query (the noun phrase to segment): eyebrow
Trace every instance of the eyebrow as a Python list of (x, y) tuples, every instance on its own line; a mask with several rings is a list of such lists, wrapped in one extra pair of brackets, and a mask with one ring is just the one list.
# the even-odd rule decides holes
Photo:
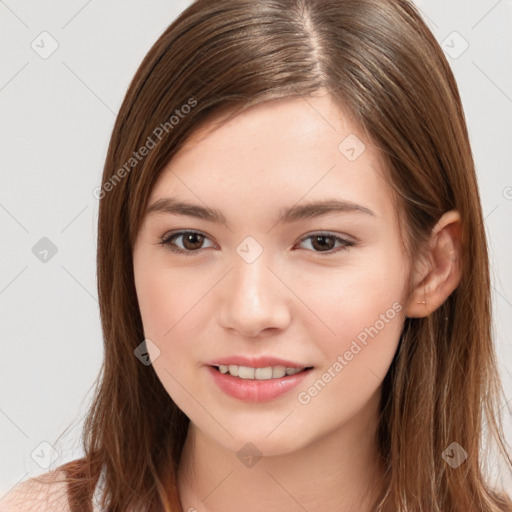
[[(362, 213), (376, 217), (375, 213), (367, 207), (348, 201), (336, 199), (326, 199), (328, 200), (315, 201), (293, 206), (281, 210), (278, 218), (277, 223), (290, 223), (306, 219), (314, 218), (333, 213)], [(220, 210), (194, 204), (174, 198), (168, 197), (164, 197), (155, 202), (146, 210), (146, 214), (153, 214), (158, 213), (188, 216), (198, 218), (215, 223), (223, 224), (227, 226), (227, 220)]]

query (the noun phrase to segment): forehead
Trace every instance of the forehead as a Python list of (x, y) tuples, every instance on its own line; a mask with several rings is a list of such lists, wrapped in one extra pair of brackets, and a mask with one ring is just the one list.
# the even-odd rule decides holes
[(153, 189), (149, 203), (165, 196), (177, 196), (181, 198), (199, 200), (222, 210), (222, 205), (251, 208), (255, 211), (260, 207), (278, 209), (304, 199), (310, 201), (335, 197), (356, 203), (372, 203), (369, 207), (380, 216), (390, 213), (392, 195), (385, 178), (386, 174), (380, 153), (357, 124), (346, 111), (326, 95), (304, 98), (291, 98), (268, 101), (254, 106), (226, 121), (224, 114), (208, 122), (195, 131), (163, 171)]
[(295, 145), (295, 154), (301, 155), (301, 146), (317, 147), (324, 150), (329, 143), (337, 150), (337, 142), (347, 135), (356, 136), (362, 141), (366, 136), (346, 109), (337, 104), (328, 93), (320, 93), (313, 97), (297, 97), (270, 100), (253, 106), (234, 116), (230, 111), (216, 115), (201, 125), (188, 138), (174, 159), (175, 160), (197, 149), (201, 151), (218, 146), (238, 152), (246, 152), (255, 149), (261, 151), (262, 156), (270, 154), (276, 158), (275, 150), (281, 151), (286, 148), (288, 159)]

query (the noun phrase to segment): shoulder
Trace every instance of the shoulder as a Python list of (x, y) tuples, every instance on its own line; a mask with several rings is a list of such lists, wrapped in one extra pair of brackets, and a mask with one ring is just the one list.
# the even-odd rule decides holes
[(64, 472), (60, 470), (56, 470), (24, 481), (19, 484), (9, 491), (0, 501), (0, 512), (51, 512), (55, 511), (64, 512), (70, 512), (67, 496), (67, 489)]

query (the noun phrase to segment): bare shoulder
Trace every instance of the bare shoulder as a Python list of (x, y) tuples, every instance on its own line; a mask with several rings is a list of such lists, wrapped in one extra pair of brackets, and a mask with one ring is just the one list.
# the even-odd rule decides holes
[(0, 501), (0, 512), (66, 512), (70, 511), (67, 495), (67, 490), (63, 471), (56, 470), (24, 481), (19, 484), (6, 494)]

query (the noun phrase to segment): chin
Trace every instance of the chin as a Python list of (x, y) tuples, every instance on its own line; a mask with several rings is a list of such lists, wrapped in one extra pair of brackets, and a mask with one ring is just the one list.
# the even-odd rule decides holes
[(250, 425), (243, 424), (233, 425), (226, 424), (226, 429), (234, 436), (223, 435), (221, 439), (217, 436), (210, 436), (226, 449), (231, 451), (238, 455), (240, 451), (246, 450), (265, 457), (284, 455), (301, 449), (313, 441), (310, 437), (305, 437), (303, 431), (296, 425), (289, 425), (285, 426), (286, 421), (281, 425), (277, 422), (272, 422), (273, 425), (280, 425), (277, 427), (268, 428), (268, 423), (260, 420), (258, 424), (254, 422)]

